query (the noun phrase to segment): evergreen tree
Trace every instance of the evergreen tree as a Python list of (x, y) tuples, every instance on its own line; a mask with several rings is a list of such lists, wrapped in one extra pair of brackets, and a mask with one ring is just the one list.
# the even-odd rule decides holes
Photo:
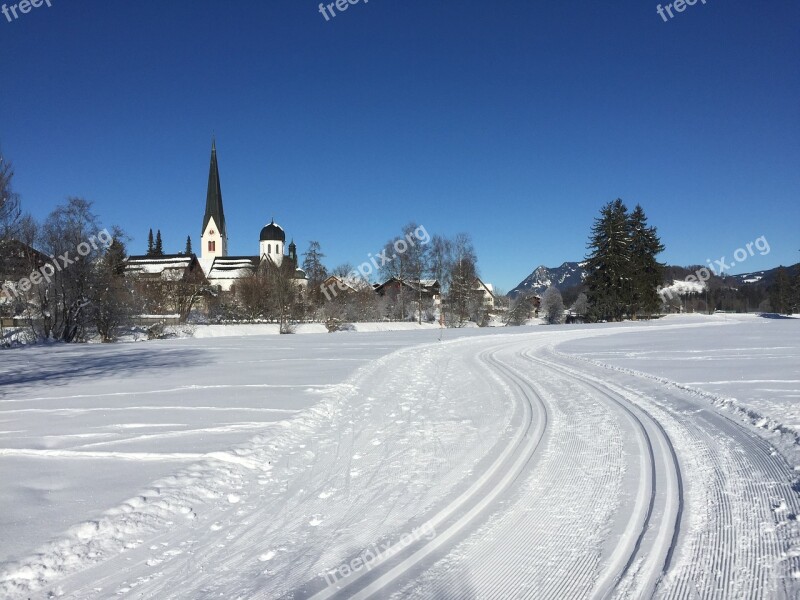
[(186, 244), (184, 252), (185, 255), (189, 256), (193, 254), (192, 244), (190, 236), (187, 236)]
[(633, 288), (630, 226), (627, 209), (620, 198), (605, 205), (592, 226), (590, 239), (587, 248), (591, 251), (586, 260), (587, 277), (584, 282), (587, 288), (592, 315), (595, 319), (606, 320), (621, 320), (626, 312), (630, 312)]
[(303, 254), (303, 258), (302, 268), (305, 272), (308, 278), (308, 295), (310, 300), (313, 305), (321, 305), (323, 302), (321, 287), (323, 283), (328, 276), (327, 270), (321, 261), (325, 256), (321, 251), (321, 247), (318, 241), (311, 241), (307, 251)]
[(160, 229), (157, 231), (155, 244), (153, 252), (153, 256), (164, 256), (163, 245)]
[(660, 311), (661, 299), (656, 290), (663, 282), (664, 265), (656, 260), (656, 256), (665, 250), (657, 234), (656, 228), (647, 226), (647, 218), (641, 205), (637, 205), (628, 220), (630, 236), (631, 274), (632, 279), (631, 306), (631, 316), (641, 315), (650, 316)]
[(150, 228), (148, 236), (147, 256), (153, 256), (154, 254), (155, 249), (154, 242), (154, 238), (152, 228)]
[(800, 313), (800, 267), (797, 267), (797, 274), (795, 278), (794, 285), (794, 296), (793, 313)]
[(770, 287), (769, 291), (770, 303), (773, 311), (780, 314), (787, 314), (791, 313), (792, 307), (792, 287), (790, 279), (785, 269), (781, 267), (777, 273), (775, 283)]

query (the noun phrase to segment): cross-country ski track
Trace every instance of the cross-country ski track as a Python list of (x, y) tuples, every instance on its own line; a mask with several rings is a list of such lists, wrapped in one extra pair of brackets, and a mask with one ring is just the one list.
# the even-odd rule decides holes
[[(518, 333), (464, 336), (391, 350), (355, 370), (345, 383), (305, 387), (320, 401), (267, 427), (251, 440), (232, 449), (178, 457), (190, 464), (92, 522), (78, 525), (31, 556), (0, 569), (0, 596), (27, 598), (52, 593), (63, 598), (397, 598), (492, 599), (525, 598), (792, 598), (800, 592), (800, 533), (796, 518), (800, 506), (796, 474), (780, 453), (735, 415), (713, 407), (701, 394), (653, 377), (576, 358), (557, 349), (562, 343), (591, 336), (624, 336), (643, 327), (615, 328), (538, 328)], [(61, 451), (61, 459), (93, 450)], [(693, 325), (659, 325), (664, 331)]]

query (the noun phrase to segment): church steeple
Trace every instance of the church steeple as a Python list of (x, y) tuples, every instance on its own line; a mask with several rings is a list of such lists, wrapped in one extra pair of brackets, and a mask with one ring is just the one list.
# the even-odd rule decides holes
[(208, 258), (227, 255), (227, 234), (216, 150), (215, 139), (212, 139), (212, 144), (205, 213), (202, 232), (202, 258)]
[(205, 214), (203, 225), (203, 231), (204, 233), (212, 216), (216, 224), (222, 237), (227, 238), (226, 227), (222, 199), (221, 187), (216, 153), (215, 138), (212, 145)]

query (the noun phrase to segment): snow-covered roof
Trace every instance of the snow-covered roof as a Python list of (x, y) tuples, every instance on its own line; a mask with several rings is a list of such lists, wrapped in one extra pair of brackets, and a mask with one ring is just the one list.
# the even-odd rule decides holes
[(160, 257), (144, 256), (131, 256), (126, 259), (125, 263), (125, 271), (132, 274), (143, 274), (160, 275), (166, 270), (185, 270), (190, 266), (193, 260), (193, 256), (181, 255), (169, 255)]
[(223, 279), (238, 279), (251, 275), (258, 265), (258, 257), (254, 256), (248, 257), (216, 257), (213, 261), (207, 273), (208, 280)]

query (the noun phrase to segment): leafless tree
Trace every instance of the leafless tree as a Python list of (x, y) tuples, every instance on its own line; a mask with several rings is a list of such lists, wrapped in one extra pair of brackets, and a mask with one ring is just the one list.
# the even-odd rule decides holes
[(570, 309), (578, 315), (585, 316), (588, 314), (589, 310), (588, 298), (585, 293), (581, 292), (578, 296), (575, 302)]
[(14, 192), (12, 182), (14, 175), (14, 169), (12, 163), (0, 153), (0, 241), (14, 237), (21, 217), (20, 202), (19, 196)]
[(452, 261), (448, 272), (449, 287), (446, 299), (446, 306), (449, 312), (447, 322), (451, 326), (460, 327), (469, 321), (472, 316), (476, 316), (479, 308), (482, 304), (482, 296), (475, 286), (477, 275), (477, 259), (473, 244), (469, 235), (463, 233), (457, 235), (452, 244)]
[[(50, 280), (38, 283), (35, 287), (38, 295), (39, 320), (42, 336), (68, 342), (83, 339), (89, 322), (90, 290), (95, 264), (103, 251), (88, 244), (88, 240), (96, 235), (100, 229), (96, 215), (92, 211), (92, 203), (81, 198), (69, 198), (66, 204), (59, 206), (48, 216), (41, 230), (40, 247), (59, 267)], [(78, 252), (79, 246), (89, 250), (81, 256)]]
[(506, 316), (505, 324), (509, 326), (520, 326), (526, 324), (531, 317), (534, 311), (534, 305), (531, 299), (527, 296), (521, 294), (512, 300)]
[(126, 251), (125, 242), (126, 236), (118, 227), (113, 229), (112, 236), (112, 241), (98, 262), (90, 289), (90, 295), (91, 303), (89, 311), (90, 319), (102, 341), (109, 342), (114, 341), (119, 328), (130, 322), (133, 309), (133, 289), (129, 281), (125, 279), (124, 274)]
[(563, 322), (564, 314), (564, 307), (561, 294), (557, 288), (549, 286), (542, 297), (541, 310), (545, 320), (549, 324), (559, 324)]

